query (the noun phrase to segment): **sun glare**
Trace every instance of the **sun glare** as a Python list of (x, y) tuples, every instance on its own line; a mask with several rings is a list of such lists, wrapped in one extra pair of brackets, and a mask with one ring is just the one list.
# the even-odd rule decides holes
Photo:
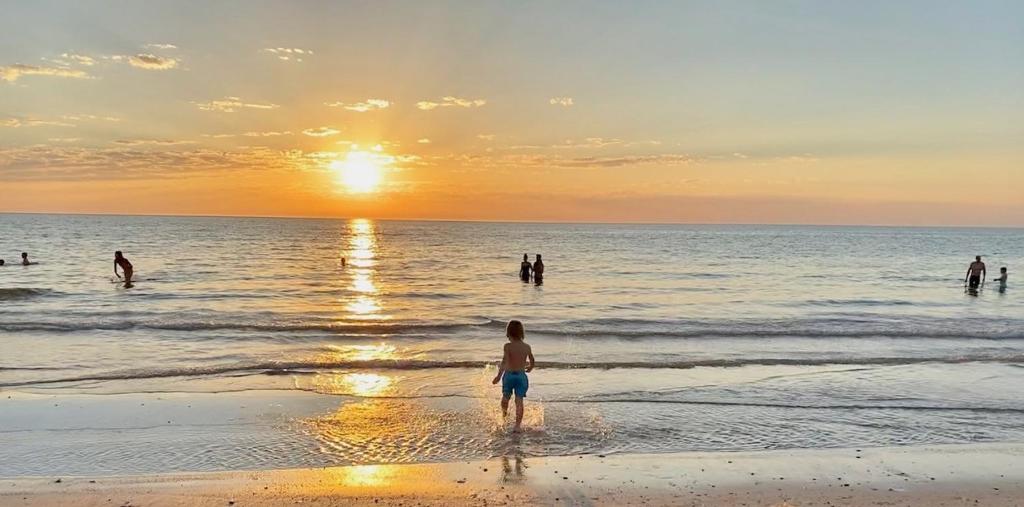
[(330, 167), (340, 178), (340, 182), (348, 191), (356, 193), (367, 193), (376, 191), (381, 182), (384, 170), (393, 160), (391, 156), (383, 154), (379, 146), (372, 151), (354, 149), (348, 152), (345, 158), (331, 162)]

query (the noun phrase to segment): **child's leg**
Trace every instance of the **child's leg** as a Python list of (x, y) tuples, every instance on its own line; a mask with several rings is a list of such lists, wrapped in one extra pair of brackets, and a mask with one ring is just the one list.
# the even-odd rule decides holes
[(502, 414), (503, 412), (503, 417), (507, 417), (507, 415), (509, 404), (510, 396), (503, 396), (501, 402)]
[(523, 418), (524, 414), (524, 398), (521, 396), (516, 396), (515, 400), (516, 410), (516, 417), (515, 428), (519, 429), (522, 423)]

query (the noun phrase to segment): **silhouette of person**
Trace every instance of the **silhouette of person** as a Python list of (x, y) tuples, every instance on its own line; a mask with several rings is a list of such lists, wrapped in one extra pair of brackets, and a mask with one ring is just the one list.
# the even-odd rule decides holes
[(526, 282), (530, 281), (532, 269), (533, 269), (531, 264), (528, 260), (528, 255), (524, 253), (519, 274), (521, 281)]
[(964, 282), (968, 285), (970, 289), (977, 289), (984, 284), (986, 273), (986, 267), (979, 254), (974, 262), (971, 263), (967, 271)]
[(123, 256), (122, 251), (116, 251), (114, 255), (114, 272), (117, 277), (121, 279), (121, 275), (118, 272), (119, 265), (124, 273), (124, 281), (125, 279), (124, 288), (132, 288), (133, 265)]
[(35, 263), (29, 261), (27, 252), (22, 252), (21, 255), (22, 260), (21, 263), (24, 266), (28, 266)]
[(543, 283), (544, 266), (541, 254), (536, 254), (536, 260), (533, 265), (533, 269), (534, 279), (535, 284), (539, 285)]

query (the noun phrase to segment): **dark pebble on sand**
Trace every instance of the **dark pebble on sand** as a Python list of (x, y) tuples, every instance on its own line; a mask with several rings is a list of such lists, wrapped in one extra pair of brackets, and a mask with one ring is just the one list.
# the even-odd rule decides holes
[(62, 483), (62, 479), (59, 478), (54, 481), (56, 483)]
[(564, 476), (563, 475), (563, 480), (568, 480), (568, 477)]

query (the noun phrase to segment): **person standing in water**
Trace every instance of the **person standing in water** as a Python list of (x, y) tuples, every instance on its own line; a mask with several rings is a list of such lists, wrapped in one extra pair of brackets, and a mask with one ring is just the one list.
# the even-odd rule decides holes
[(124, 281), (125, 279), (124, 288), (132, 288), (133, 265), (123, 256), (122, 251), (116, 251), (114, 255), (114, 273), (118, 278), (122, 278), (118, 271), (118, 267), (120, 266), (124, 274)]
[(1007, 282), (1008, 278), (1007, 267), (1001, 267), (1000, 270), (1000, 276), (993, 281), (999, 281), (999, 290), (1004, 292), (1007, 287)]
[(524, 413), (524, 401), (529, 385), (527, 374), (533, 370), (535, 362), (531, 347), (525, 341), (525, 328), (520, 320), (510, 320), (506, 329), (506, 336), (509, 341), (504, 345), (503, 356), (497, 375), (493, 380), (492, 384), (502, 383), (502, 396), (501, 405), (503, 417), (507, 416), (509, 402), (514, 392), (515, 397), (516, 413), (515, 425), (513, 431), (517, 433), (520, 431)]
[(544, 265), (542, 259), (541, 254), (536, 254), (536, 260), (533, 265), (534, 282), (538, 285), (543, 284)]
[(21, 263), (24, 266), (28, 266), (35, 263), (29, 261), (27, 252), (22, 252), (21, 255), (22, 260)]
[(528, 260), (528, 255), (524, 253), (519, 274), (521, 281), (526, 282), (530, 281), (532, 269), (533, 269), (531, 264)]
[(986, 275), (986, 266), (982, 261), (980, 255), (976, 256), (976, 260), (970, 264), (964, 282), (969, 285), (969, 289), (977, 289), (984, 284)]

